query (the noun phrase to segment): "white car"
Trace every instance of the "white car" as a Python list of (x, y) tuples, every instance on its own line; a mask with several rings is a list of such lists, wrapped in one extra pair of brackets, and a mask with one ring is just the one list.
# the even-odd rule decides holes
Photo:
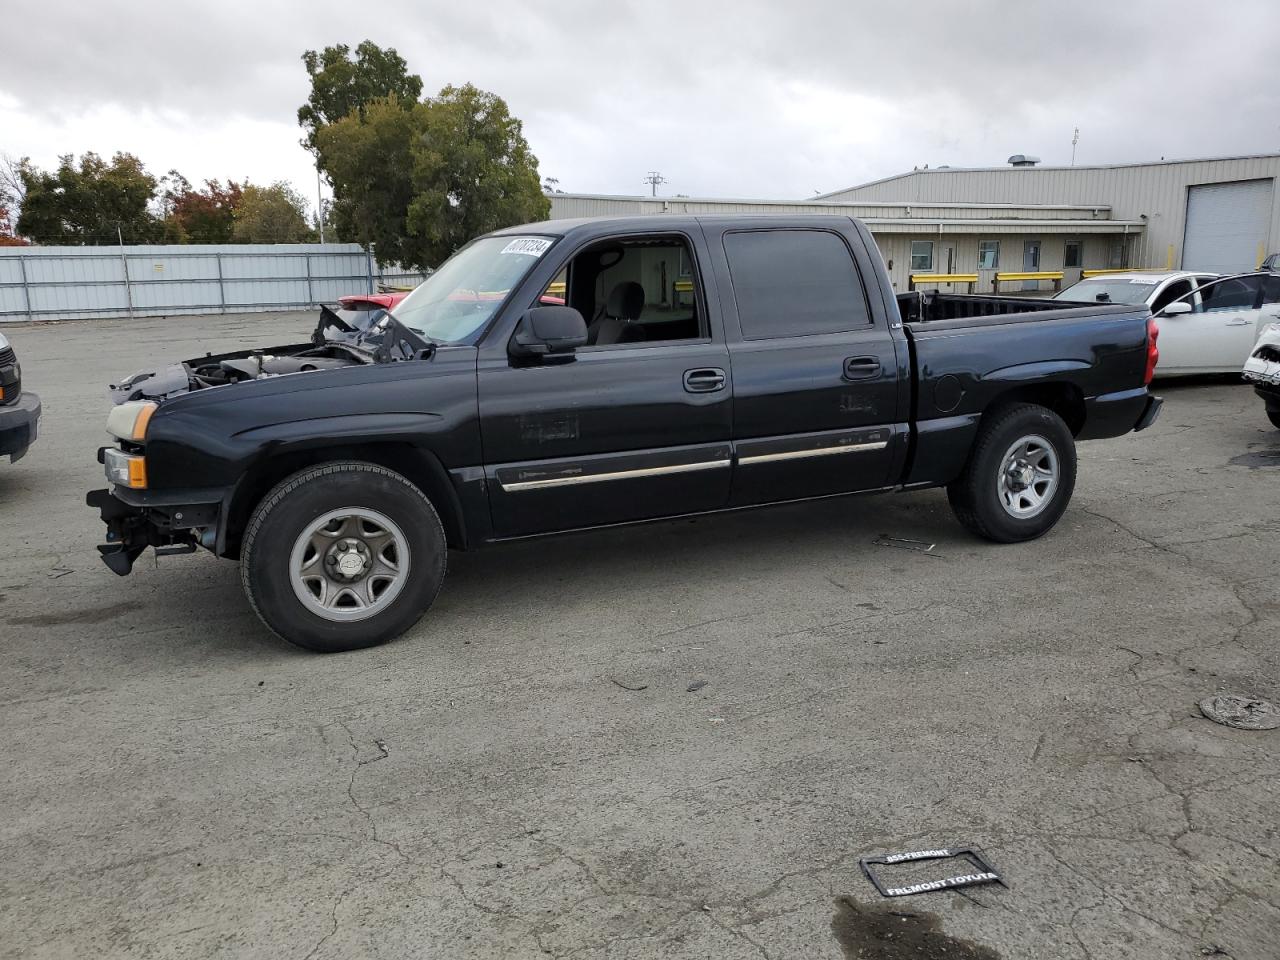
[(1256, 391), (1266, 404), (1266, 415), (1274, 426), (1280, 429), (1280, 322), (1270, 324), (1264, 328), (1244, 366), (1243, 373), (1245, 379), (1253, 384)]
[(1280, 275), (1261, 272), (1222, 277), (1201, 273), (1152, 273), (1134, 272), (1098, 276), (1083, 280), (1057, 295), (1057, 299), (1081, 302), (1147, 303), (1159, 325), (1159, 359), (1155, 377), (1237, 372), (1241, 367), (1264, 326), (1280, 318)]

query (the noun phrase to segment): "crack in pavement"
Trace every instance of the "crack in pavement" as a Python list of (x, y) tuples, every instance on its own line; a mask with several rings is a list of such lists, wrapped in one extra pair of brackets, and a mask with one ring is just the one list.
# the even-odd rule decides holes
[[(362, 886), (382, 880), (411, 860), (398, 843), (382, 838), (376, 820), (370, 811), (357, 798), (355, 792), (355, 780), (362, 767), (385, 759), (390, 755), (383, 740), (377, 738), (373, 741), (381, 755), (361, 760), (360, 749), (352, 732), (345, 721), (338, 720), (337, 724), (346, 734), (354, 762), (346, 787), (346, 793), (352, 807), (359, 812), (368, 824), (369, 830), (365, 840), (389, 849), (397, 855), (400, 861), (375, 876), (357, 880), (346, 887), (334, 898), (330, 913), (330, 929), (319, 939), (305, 956), (303, 960), (312, 960), (332, 937), (336, 935), (340, 927), (338, 913), (343, 904)], [(320, 730), (322, 740), (326, 740), (323, 725)]]

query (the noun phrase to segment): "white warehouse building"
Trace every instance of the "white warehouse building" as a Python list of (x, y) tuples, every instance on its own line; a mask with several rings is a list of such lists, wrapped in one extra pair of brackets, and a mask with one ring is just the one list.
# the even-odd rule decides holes
[(863, 219), (876, 238), (898, 289), (1049, 290), (1075, 282), (1087, 271), (1125, 269), (1193, 269), (1228, 273), (1256, 268), (1267, 253), (1280, 250), (1280, 154), (1098, 166), (1044, 167), (1031, 157), (1014, 156), (1006, 167), (919, 169), (804, 200), (786, 201), (612, 196), (551, 193), (552, 219), (670, 213), (739, 214), (845, 214)]

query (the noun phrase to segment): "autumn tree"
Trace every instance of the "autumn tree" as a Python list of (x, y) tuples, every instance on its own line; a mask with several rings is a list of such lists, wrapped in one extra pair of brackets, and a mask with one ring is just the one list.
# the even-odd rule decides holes
[(269, 243), (308, 242), (315, 238), (308, 220), (306, 200), (295, 190), (282, 180), (267, 187), (245, 184), (235, 207), (232, 234), (233, 241), (239, 243)]
[(181, 242), (214, 244), (232, 242), (235, 212), (242, 200), (244, 185), (228, 180), (225, 186), (218, 180), (206, 180), (203, 190), (195, 190), (188, 180), (176, 171), (171, 171), (165, 179), (161, 199), (165, 212), (166, 238)]
[(51, 172), (42, 171), (24, 159), (19, 166), (18, 174), (24, 194), (16, 232), (40, 243), (65, 244), (102, 242), (116, 238), (118, 228), (126, 240), (138, 242), (156, 238), (160, 233), (160, 224), (148, 207), (156, 191), (157, 181), (135, 155), (117, 152), (109, 163), (91, 151), (82, 156), (78, 165), (70, 154), (60, 157), (58, 168)]
[(367, 105), (375, 100), (392, 97), (407, 109), (417, 102), (422, 90), (422, 78), (407, 72), (407, 64), (394, 48), (384, 49), (366, 39), (357, 45), (354, 57), (346, 44), (327, 47), (319, 52), (308, 50), (301, 56), (311, 82), (311, 91), (307, 101), (298, 111), (298, 121), (307, 133), (302, 144), (315, 153), (317, 134), (320, 128), (346, 117), (354, 111), (362, 116)]

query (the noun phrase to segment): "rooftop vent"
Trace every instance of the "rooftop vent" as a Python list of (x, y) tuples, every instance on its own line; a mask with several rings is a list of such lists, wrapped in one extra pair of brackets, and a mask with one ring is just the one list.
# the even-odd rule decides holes
[(1009, 156), (1007, 163), (1015, 167), (1033, 167), (1041, 161), (1039, 157), (1020, 154)]

